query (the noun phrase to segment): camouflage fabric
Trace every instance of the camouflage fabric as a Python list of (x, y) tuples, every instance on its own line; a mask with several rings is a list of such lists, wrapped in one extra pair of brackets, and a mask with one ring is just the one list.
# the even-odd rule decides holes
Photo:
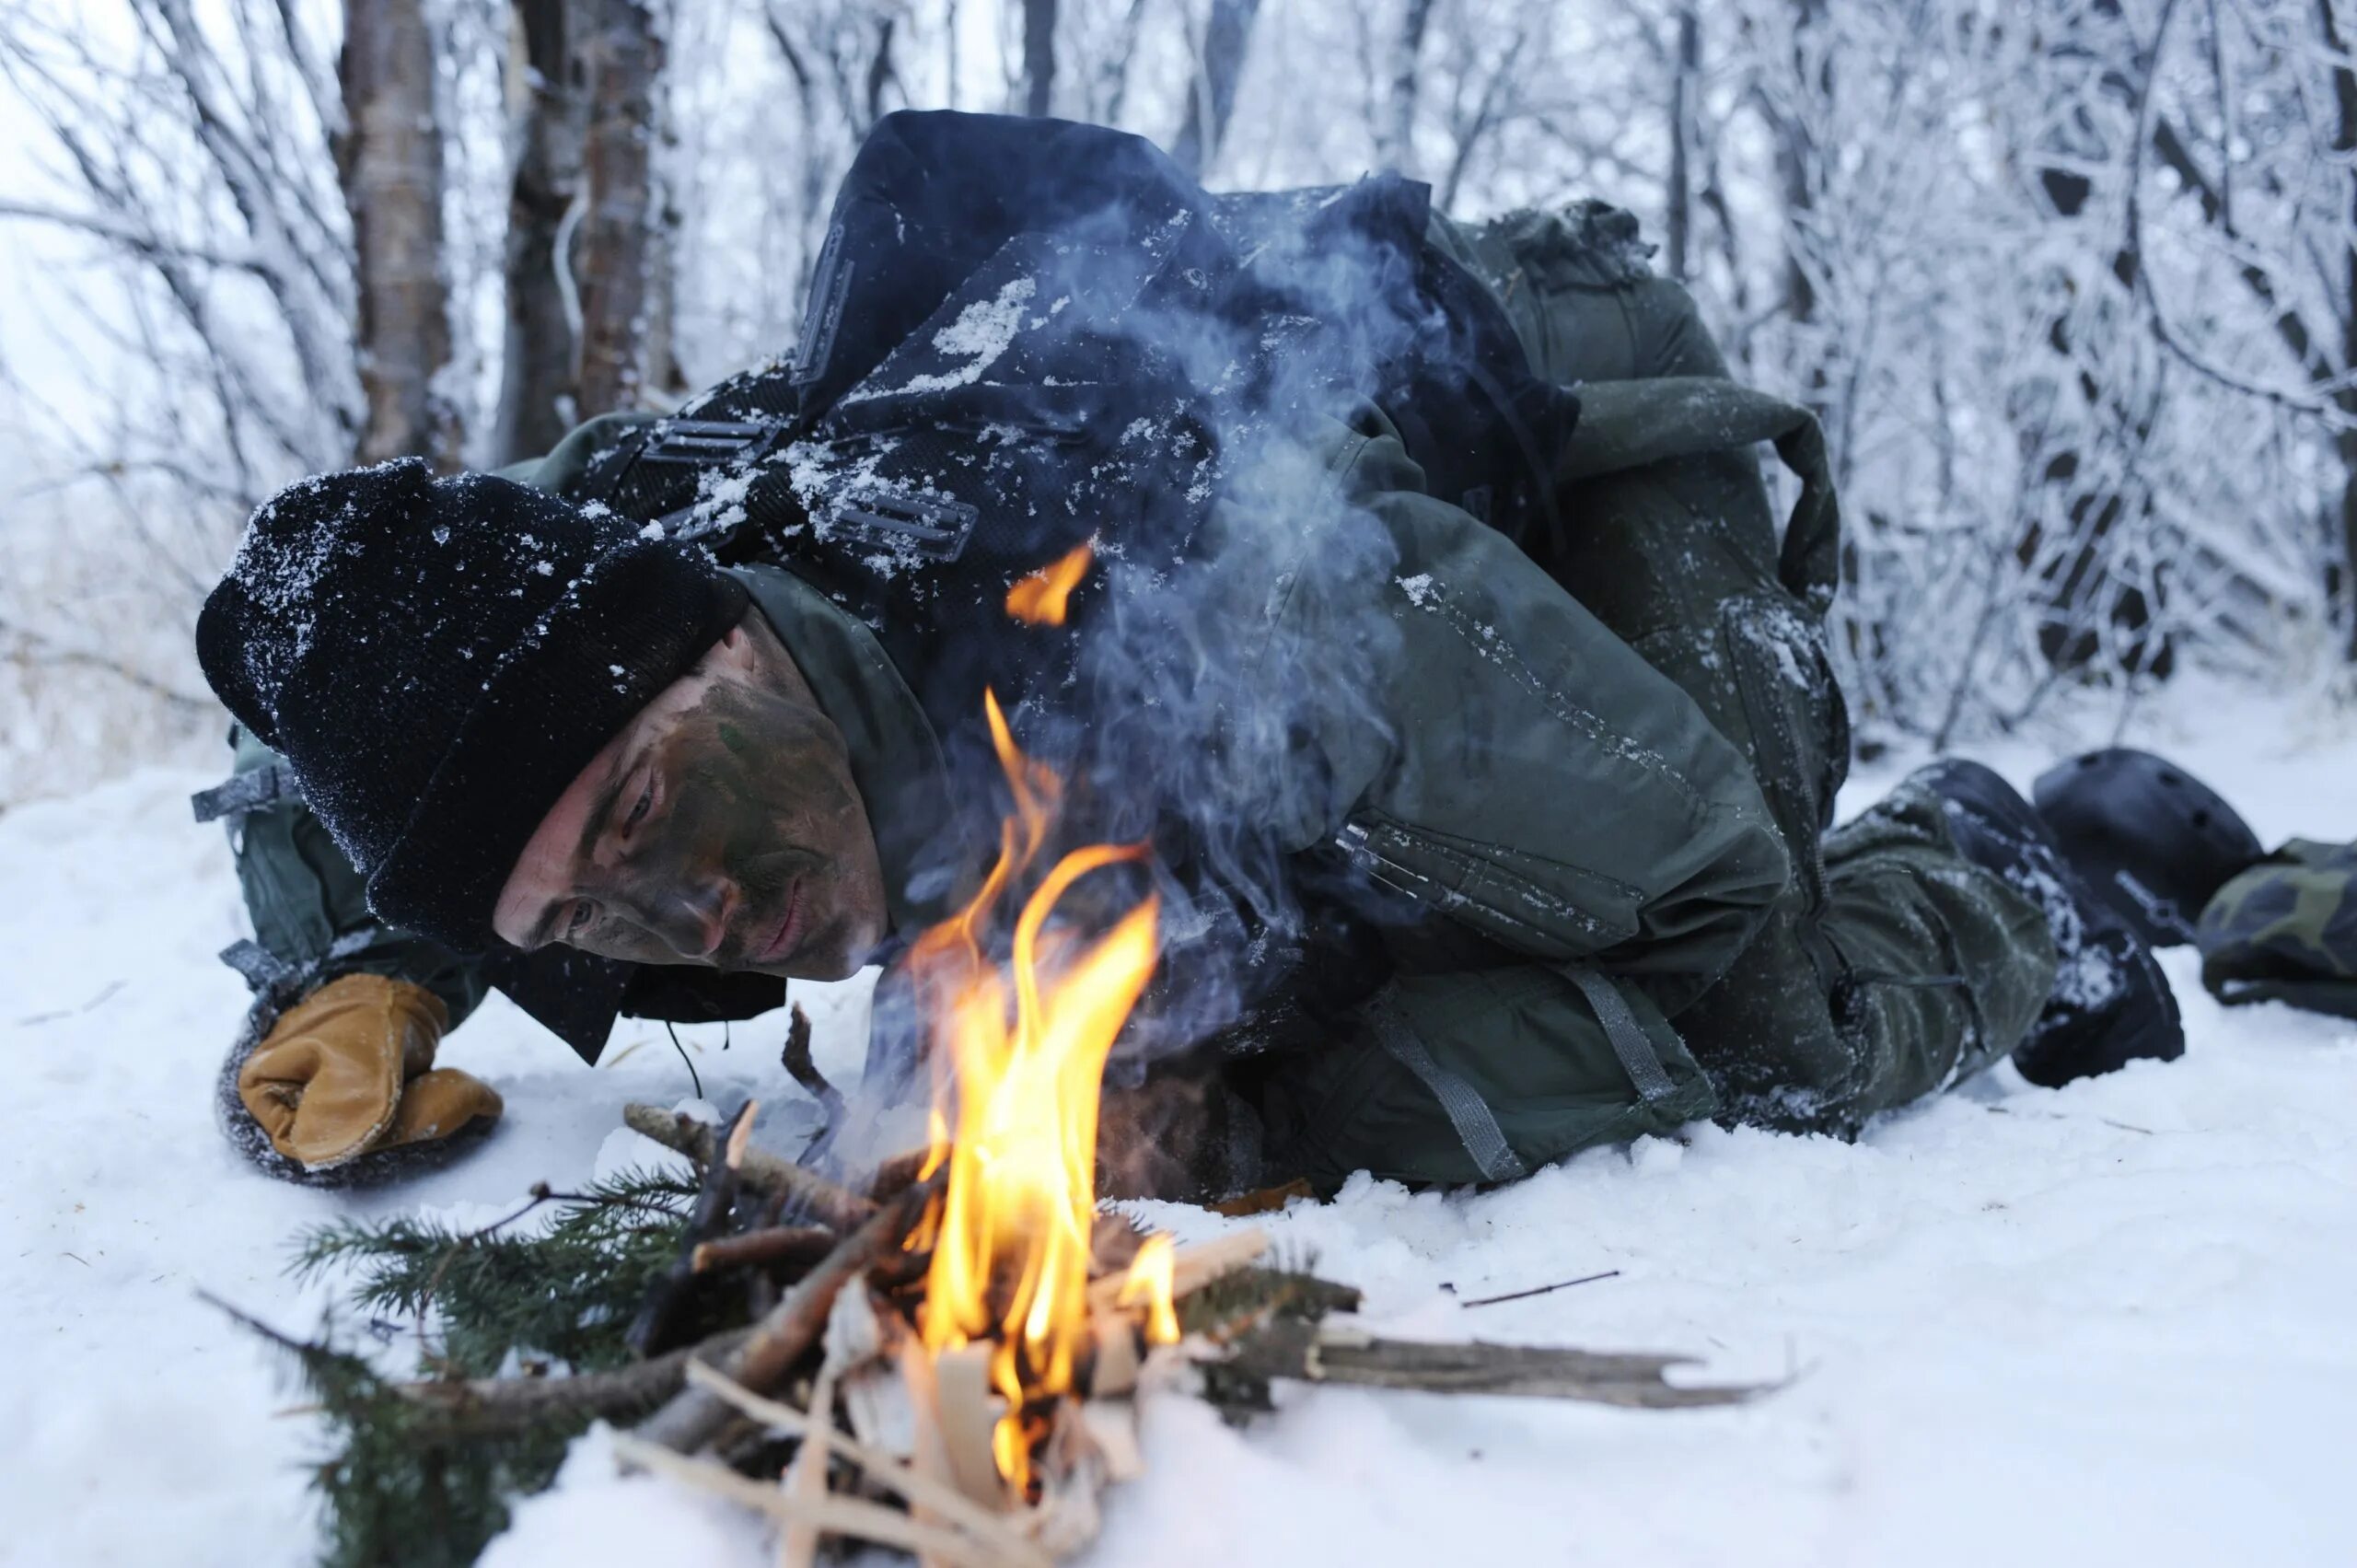
[(2229, 1005), (2270, 1000), (2347, 1017), (2357, 1017), (2357, 843), (2337, 844), (2295, 839), (2227, 882), (2202, 910), (2197, 933), (2205, 987)]

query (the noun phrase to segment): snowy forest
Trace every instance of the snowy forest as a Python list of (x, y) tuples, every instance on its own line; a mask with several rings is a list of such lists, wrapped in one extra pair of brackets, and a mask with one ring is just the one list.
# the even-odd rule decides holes
[[(603, 1568), (898, 1562), (957, 1568), (1643, 1563), (1651, 1568), (2357, 1563), (2345, 1455), (2357, 1362), (2357, 0), (0, 0), (0, 1046), (12, 1068), (0, 1163), (0, 1563)], [(1515, 258), (1446, 300), (1445, 226), (1388, 169), (1472, 224), (1539, 209), (1591, 273)], [(1694, 347), (1693, 315), (1628, 253), (1631, 217), (1653, 273), (1684, 286), (1729, 363), (1539, 354), (1641, 330)], [(585, 419), (688, 409), (615, 443), (633, 487), (540, 459)], [(997, 177), (1045, 168), (1068, 212), (1018, 224)], [(1519, 309), (1506, 380), (1476, 329)], [(1356, 203), (1398, 231), (1356, 248)]]
[(572, 422), (610, 409), (668, 406), (694, 389), (789, 351), (834, 184), (868, 125), (901, 106), (983, 109), (1097, 121), (1150, 136), (1213, 189), (1286, 188), (1401, 168), (1459, 217), (1597, 196), (1638, 215), (1660, 271), (1690, 287), (1742, 378), (1811, 406), (1828, 432), (1848, 526), (1837, 653), (1864, 741), (1941, 744), (2007, 732), (2070, 694), (2102, 729), (2185, 671), (2344, 695), (2357, 643), (2357, 16), (2333, 0), (17, 0), (0, 12), (0, 121), (14, 152), (0, 178), (0, 801), (33, 796), (212, 739), (219, 724), (186, 649), (195, 611), (253, 504), (298, 474), (401, 454), (478, 467), (543, 452)]

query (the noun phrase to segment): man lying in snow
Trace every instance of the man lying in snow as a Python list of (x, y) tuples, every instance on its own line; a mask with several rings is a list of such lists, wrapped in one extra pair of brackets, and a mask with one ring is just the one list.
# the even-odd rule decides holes
[[(197, 633), (205, 672), (241, 727), (241, 772), (213, 804), (242, 814), (239, 862), (260, 942), (241, 953), (263, 996), (224, 1081), (256, 1157), (286, 1176), (361, 1180), (491, 1124), (497, 1095), (433, 1060), (440, 1035), (497, 983), (594, 1058), (617, 1009), (666, 1018), (744, 1017), (779, 1004), (783, 981), (885, 964), (869, 1080), (910, 1087), (914, 1040), (889, 965), (911, 937), (968, 899), (995, 849), (1005, 789), (983, 722), (988, 690), (1025, 749), (1068, 781), (1059, 841), (1150, 842), (1165, 909), (1163, 964), (1113, 1068), (1106, 1136), (1163, 1156), (1127, 1183), (1191, 1196), (1367, 1170), (1416, 1183), (1506, 1180), (1581, 1148), (1707, 1118), (1836, 1132), (2012, 1056), (2046, 1085), (2182, 1050), (2176, 1009), (2142, 939), (2063, 865), (2036, 812), (1985, 769), (1940, 763), (1828, 833), (1848, 738), (1821, 632), (1837, 575), (1837, 519), (1820, 436), (1807, 413), (1734, 384), (1682, 289), (1648, 274), (1631, 218), (1596, 204), (1462, 227), (1395, 177), (1328, 192), (1208, 197), (1136, 138), (1058, 122), (906, 113), (882, 122), (844, 183), (796, 359), (724, 384), (675, 418), (598, 420), (537, 465), (437, 479), (413, 460), (301, 482), (260, 508)], [(1011, 587), (1086, 545), (1063, 625), (1008, 614)], [(1763, 441), (1799, 476), (1799, 505), (1780, 531), (1757, 465)], [(1138, 896), (1111, 871), (1082, 883), (1078, 916)], [(1161, 1081), (1194, 1086), (1177, 1131), (1152, 1124)]]

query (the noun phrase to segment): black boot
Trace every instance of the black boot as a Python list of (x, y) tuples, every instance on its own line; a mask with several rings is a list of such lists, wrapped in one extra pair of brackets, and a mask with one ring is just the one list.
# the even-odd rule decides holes
[(2114, 747), (2080, 755), (2050, 769), (2033, 784), (2035, 808), (2064, 859), (2153, 947), (2193, 943), (2200, 912), (2222, 886), (2263, 857), (2265, 849), (2250, 828), (2222, 796), (2178, 765), (2149, 752)]
[(2135, 1059), (2174, 1060), (2184, 1052), (2184, 1033), (2175, 999), (2146, 943), (2115, 908), (2096, 896), (2060, 852), (2048, 827), (2030, 805), (1995, 772), (1978, 763), (1947, 758), (1914, 776), (1942, 797), (1956, 846), (1965, 857), (1997, 875), (2044, 909), (2060, 960), (2050, 998), (2013, 1055), (2014, 1063), (2030, 1082), (2051, 1087), (2115, 1070)]

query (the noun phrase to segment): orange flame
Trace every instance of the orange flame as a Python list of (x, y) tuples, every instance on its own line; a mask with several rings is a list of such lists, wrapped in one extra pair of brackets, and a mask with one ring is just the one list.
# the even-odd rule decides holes
[(1027, 624), (1062, 625), (1066, 620), (1068, 598), (1086, 575), (1093, 558), (1093, 540), (1084, 540), (1060, 559), (1018, 579), (1009, 588), (1005, 601), (1007, 613)]
[(1145, 1336), (1149, 1344), (1174, 1344), (1180, 1337), (1173, 1302), (1175, 1244), (1168, 1233), (1158, 1233), (1144, 1239), (1127, 1273), (1116, 1300), (1119, 1307), (1143, 1307), (1146, 1313)]
[[(1109, 865), (1143, 861), (1146, 846), (1092, 845), (1063, 857), (1025, 902), (1013, 933), (1011, 977), (987, 958), (981, 940), (992, 910), (1040, 849), (1061, 796), (1061, 780), (1016, 749), (994, 694), (985, 694), (990, 730), (1015, 796), (1015, 812), (1002, 823), (1001, 854), (976, 898), (956, 916), (927, 932), (911, 949), (911, 969), (923, 991), (937, 1039), (931, 1172), (946, 1160), (949, 1175), (935, 1223), (921, 1332), (935, 1355), (974, 1342), (992, 1341), (991, 1383), (1009, 1403), (993, 1435), (996, 1466), (1020, 1496), (1028, 1485), (1034, 1428), (1026, 1426), (1026, 1408), (1074, 1389), (1075, 1361), (1088, 1342), (1087, 1272), (1090, 1264), (1098, 1105), (1105, 1060), (1156, 962), (1158, 901), (1150, 895), (1091, 944), (1047, 931), (1055, 905), (1078, 878)], [(954, 1073), (955, 1135), (946, 1111)]]

